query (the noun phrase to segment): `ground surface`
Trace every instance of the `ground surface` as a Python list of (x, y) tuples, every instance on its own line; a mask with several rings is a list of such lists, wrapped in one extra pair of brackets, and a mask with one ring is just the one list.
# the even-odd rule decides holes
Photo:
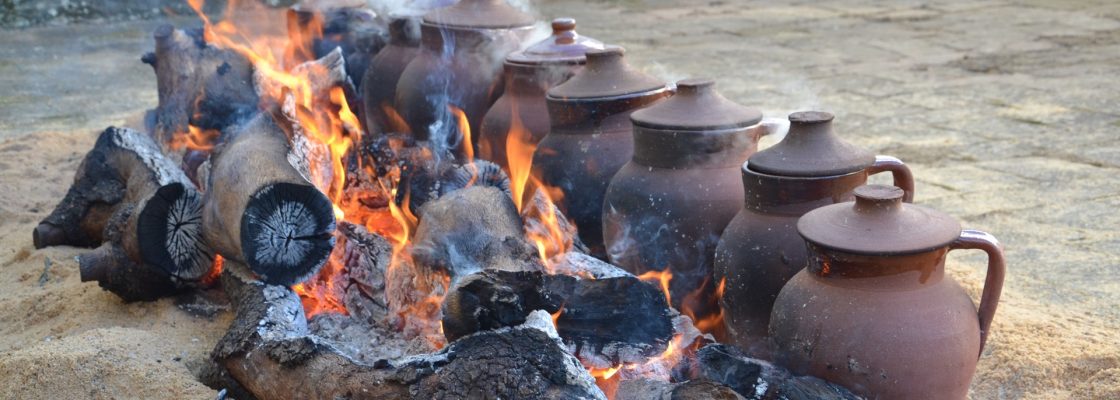
[[(793, 110), (820, 109), (835, 112), (838, 132), (858, 144), (905, 160), (917, 175), (917, 202), (957, 215), (965, 226), (994, 233), (1006, 246), (1009, 274), (992, 336), (972, 386), (973, 398), (1120, 398), (1120, 214), (1120, 144), (1120, 3), (1109, 1), (884, 2), (863, 0), (785, 5), (740, 1), (713, 1), (680, 6), (668, 1), (561, 1), (540, 2), (542, 17), (576, 16), (580, 32), (627, 48), (630, 62), (665, 78), (715, 77), (725, 96), (779, 118)], [(196, 383), (192, 375), (229, 322), (226, 314), (211, 320), (192, 317), (175, 308), (170, 301), (126, 305), (91, 284), (79, 284), (74, 248), (32, 249), (30, 231), (63, 195), (77, 165), (101, 128), (130, 120), (156, 104), (155, 77), (138, 56), (150, 48), (151, 20), (35, 28), (0, 32), (0, 392), (19, 398), (212, 397), (214, 392)], [(976, 295), (983, 278), (984, 259), (979, 253), (951, 254), (948, 268)]]

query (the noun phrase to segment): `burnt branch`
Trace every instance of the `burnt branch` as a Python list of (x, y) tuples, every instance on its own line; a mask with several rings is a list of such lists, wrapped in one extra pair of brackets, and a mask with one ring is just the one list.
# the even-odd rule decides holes
[(289, 149), (285, 136), (268, 115), (259, 115), (244, 126), (212, 156), (205, 201), (203, 207), (203, 226), (207, 241), (225, 258), (244, 263), (265, 281), (272, 284), (293, 284), (304, 280), (316, 272), (326, 261), (334, 246), (335, 221), (333, 207), (325, 195), (308, 182), (287, 160)]
[(488, 270), (465, 278), (445, 297), (443, 324), (444, 334), (450, 341), (475, 332), (522, 324), (532, 310), (542, 310), (559, 314), (556, 324), (559, 334), (566, 346), (581, 355), (589, 354), (618, 363), (641, 362), (664, 351), (674, 335), (671, 312), (664, 297), (657, 288), (629, 275), (599, 279), (581, 279), (566, 275), (548, 275), (538, 271), (513, 272)]
[(807, 376), (796, 376), (785, 369), (765, 361), (748, 357), (734, 347), (721, 344), (711, 344), (700, 349), (697, 353), (695, 375), (700, 378), (707, 379), (727, 385), (747, 399), (766, 400), (786, 399), (791, 400), (855, 400), (860, 398), (845, 388), (818, 378)]
[[(101, 246), (97, 253), (86, 258), (87, 280), (109, 279), (112, 270), (118, 267), (135, 271), (148, 268), (169, 282), (191, 282), (200, 280), (208, 275), (212, 267), (211, 251), (201, 236), (201, 217), (200, 195), (181, 169), (161, 153), (158, 146), (147, 136), (131, 129), (110, 127), (103, 132), (78, 167), (73, 184), (55, 210), (34, 229), (33, 240), (36, 248), (58, 245), (71, 245), (83, 247)], [(128, 300), (151, 300), (166, 292), (155, 287), (126, 289), (118, 278), (117, 283), (106, 286)]]
[(420, 221), (413, 239), (412, 257), (418, 265), (434, 270), (446, 271), (454, 280), (481, 270), (507, 270), (511, 271), (538, 270), (542, 268), (536, 250), (525, 241), (520, 218), (510, 197), (500, 189), (487, 186), (474, 186), (454, 191), (424, 205), (419, 215)]
[(247, 58), (233, 51), (219, 48), (206, 42), (200, 30), (187, 31), (176, 29), (170, 25), (162, 25), (154, 31), (155, 50), (142, 56), (142, 61), (152, 66), (156, 74), (159, 104), (155, 114), (154, 139), (162, 146), (169, 146), (178, 134), (188, 134), (190, 124), (202, 129), (223, 129), (251, 115), (256, 111), (259, 100), (253, 86), (253, 65)]

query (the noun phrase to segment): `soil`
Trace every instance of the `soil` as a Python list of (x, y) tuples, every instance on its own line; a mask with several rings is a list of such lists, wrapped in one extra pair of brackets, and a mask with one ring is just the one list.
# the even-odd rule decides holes
[[(1034, 1), (1023, 4), (938, 1), (919, 6), (860, 0), (793, 5), (766, 5), (743, 1), (711, 1), (703, 8), (655, 1), (541, 1), (541, 16), (576, 16), (581, 33), (627, 47), (629, 62), (667, 79), (701, 76), (718, 77), (718, 88), (730, 99), (762, 109), (767, 116), (781, 118), (793, 110), (820, 109), (835, 113), (838, 132), (853, 142), (909, 162), (917, 179), (916, 202), (950, 212), (966, 226), (991, 232), (1005, 243), (1009, 269), (1003, 299), (970, 392), (975, 399), (1120, 399), (1120, 215), (1115, 212), (1120, 203), (1120, 148), (1115, 141), (1120, 119), (1114, 105), (1120, 104), (1120, 5), (1107, 1)], [(80, 283), (74, 257), (84, 249), (62, 247), (34, 250), (30, 232), (63, 196), (82, 157), (109, 123), (141, 128), (140, 113), (156, 104), (154, 75), (137, 58), (151, 47), (151, 20), (102, 24), (31, 28), (0, 33), (0, 274), (0, 398), (214, 398), (217, 393), (196, 381), (201, 365), (230, 322), (230, 312), (199, 318), (179, 309), (173, 300), (126, 304), (91, 283)], [(977, 299), (983, 279), (984, 258), (981, 252), (953, 252), (947, 262), (950, 271)]]

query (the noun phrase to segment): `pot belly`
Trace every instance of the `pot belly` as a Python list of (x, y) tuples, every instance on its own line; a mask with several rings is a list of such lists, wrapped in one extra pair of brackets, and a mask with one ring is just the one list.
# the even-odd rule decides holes
[(840, 384), (869, 399), (964, 399), (979, 356), (979, 327), (974, 304), (954, 281), (945, 279), (910, 290), (897, 289), (873, 290), (836, 286), (803, 270), (784, 287), (776, 300), (769, 331), (777, 346), (777, 361), (796, 373), (813, 375)]

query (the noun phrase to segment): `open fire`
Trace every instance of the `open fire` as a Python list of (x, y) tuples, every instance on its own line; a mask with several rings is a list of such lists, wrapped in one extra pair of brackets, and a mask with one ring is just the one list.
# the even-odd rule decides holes
[[(384, 30), (378, 15), (358, 9), (319, 9), (301, 4), (283, 14), (255, 2), (230, 0), (221, 20), (214, 21), (202, 11), (206, 0), (187, 0), (202, 22), (201, 32), (162, 28), (156, 33), (157, 52), (145, 57), (161, 81), (161, 98), (151, 145), (133, 131), (110, 128), (88, 159), (128, 156), (138, 160), (104, 168), (151, 170), (154, 177), (108, 211), (79, 216), (107, 233), (77, 244), (105, 244), (82, 262), (83, 279), (95, 280), (127, 300), (150, 300), (179, 290), (207, 288), (220, 282), (238, 308), (237, 322), (213, 356), (228, 377), (258, 398), (303, 394), (348, 396), (452, 396), (456, 390), (477, 390), (496, 395), (520, 388), (503, 375), (484, 380), (487, 389), (445, 387), (445, 375), (490, 368), (485, 358), (460, 356), (497, 348), (493, 363), (532, 364), (532, 372), (548, 377), (525, 383), (541, 393), (566, 393), (575, 398), (623, 398), (623, 385), (646, 385), (666, 393), (695, 389), (680, 382), (724, 379), (701, 360), (757, 365), (749, 378), (762, 382), (751, 393), (766, 393), (766, 378), (782, 376), (770, 365), (711, 347), (724, 337), (724, 314), (703, 309), (723, 298), (728, 280), (709, 278), (689, 293), (674, 292), (678, 277), (669, 266), (636, 275), (590, 255), (567, 208), (572, 191), (550, 183), (534, 165), (540, 141), (513, 102), (500, 166), (484, 158), (496, 151), (478, 136), (479, 112), (466, 90), (454, 84), (474, 79), (455, 75), (454, 40), (478, 40), (478, 33), (449, 33), (450, 27), (439, 28), (438, 64), (448, 68), (447, 85), (427, 96), (433, 120), (429, 126), (408, 126), (425, 116), (385, 103), (365, 108), (351, 69), (364, 50), (348, 40), (347, 23)], [(395, 354), (366, 366), (355, 353), (371, 346), (398, 346), (379, 354)], [(553, 23), (557, 43), (576, 43), (573, 20)], [(63, 242), (51, 223), (36, 231), (36, 246)], [(88, 190), (120, 172), (78, 171), (94, 183), (71, 190)], [(530, 25), (522, 24), (520, 32), (493, 31), (484, 43), (500, 43), (525, 33)], [(378, 110), (387, 129), (373, 130), (367, 110)], [(486, 10), (499, 2), (463, 1), (467, 10)], [(670, 93), (663, 86), (645, 101), (657, 101)], [(796, 384), (833, 389), (822, 381), (803, 380)], [(345, 343), (338, 338), (356, 330), (365, 335)], [(621, 57), (621, 50), (607, 49), (601, 58)], [(133, 225), (152, 234), (128, 236)], [(270, 21), (286, 19), (282, 30)], [(318, 392), (319, 382), (334, 386)], [(371, 394), (364, 385), (379, 385)], [(174, 70), (189, 63), (190, 71)]]

